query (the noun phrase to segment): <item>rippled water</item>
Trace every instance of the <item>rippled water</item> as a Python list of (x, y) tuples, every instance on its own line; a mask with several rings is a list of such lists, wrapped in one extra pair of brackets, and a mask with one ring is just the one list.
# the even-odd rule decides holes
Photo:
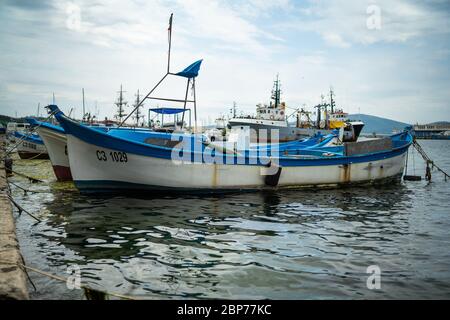
[[(45, 179), (45, 184), (29, 184), (25, 179), (15, 176), (11, 181), (39, 193), (25, 195), (17, 187), (11, 186), (17, 202), (44, 220), (41, 224), (24, 214), (17, 218), (18, 234), (26, 263), (42, 270), (67, 277), (67, 267), (75, 263), (81, 268), (82, 282), (94, 288), (141, 298), (237, 298), (306, 299), (345, 298), (450, 298), (450, 182), (444, 182), (443, 176), (435, 172), (432, 182), (405, 182), (386, 186), (349, 188), (319, 191), (292, 190), (279, 192), (235, 194), (218, 197), (163, 197), (159, 198), (97, 197), (80, 195), (70, 183), (55, 183), (48, 161), (15, 161), (15, 170)], [(38, 291), (29, 290), (34, 299), (83, 299), (81, 290), (67, 290), (66, 285), (30, 272)], [(450, 173), (450, 141), (420, 141), (424, 148), (441, 167)], [(377, 264), (381, 270), (381, 290), (368, 290), (366, 268)], [(414, 164), (417, 174), (424, 174), (424, 163), (416, 153), (414, 162), (410, 154), (410, 175)]]

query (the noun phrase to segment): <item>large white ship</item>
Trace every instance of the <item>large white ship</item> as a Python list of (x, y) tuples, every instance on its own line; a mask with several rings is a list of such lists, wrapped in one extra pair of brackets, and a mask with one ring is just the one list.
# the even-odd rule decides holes
[[(252, 141), (264, 142), (268, 142), (275, 139), (275, 132), (271, 130), (278, 130), (278, 135), (279, 141), (289, 141), (296, 140), (319, 133), (325, 135), (330, 133), (334, 130), (343, 129), (343, 141), (356, 141), (364, 125), (362, 121), (350, 121), (347, 114), (341, 109), (336, 108), (332, 90), (330, 90), (330, 103), (321, 103), (313, 108), (317, 108), (317, 121), (311, 121), (310, 113), (302, 109), (298, 109), (288, 117), (286, 113), (286, 104), (281, 101), (281, 91), (279, 78), (277, 76), (269, 105), (265, 104), (258, 104), (256, 110), (256, 116), (234, 116), (229, 120), (228, 127), (231, 131), (250, 130), (252, 133), (251, 137)], [(289, 117), (296, 115), (296, 121), (295, 126), (288, 123)]]

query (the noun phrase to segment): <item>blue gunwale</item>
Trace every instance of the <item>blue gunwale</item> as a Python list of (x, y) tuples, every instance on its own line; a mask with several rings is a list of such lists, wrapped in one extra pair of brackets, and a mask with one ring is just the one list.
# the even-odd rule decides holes
[(29, 135), (16, 131), (14, 131), (14, 136), (17, 138), (21, 139), (30, 143), (34, 143), (36, 144), (43, 145), (44, 143), (43, 141), (38, 135), (34, 134)]
[(55, 125), (50, 123), (37, 120), (33, 118), (26, 118), (26, 120), (31, 126), (32, 127), (42, 127), (56, 132), (65, 134), (65, 133), (64, 129), (60, 126)]
[[(412, 137), (408, 131), (390, 136), (393, 142), (393, 146), (392, 150), (385, 151), (352, 156), (346, 156), (325, 147), (315, 150), (314, 148), (308, 149), (302, 149), (302, 153), (307, 156), (316, 156), (313, 158), (301, 158), (301, 155), (284, 155), (280, 151), (279, 158), (279, 164), (284, 167), (297, 166), (313, 166), (344, 165), (354, 163), (370, 162), (398, 156), (406, 152), (412, 141)], [(85, 142), (96, 146), (137, 155), (152, 157), (170, 160), (174, 149), (162, 146), (148, 144), (99, 131), (85, 126), (74, 121), (68, 118), (58, 109), (55, 115), (66, 133), (72, 135)], [(252, 157), (251, 152), (246, 152), (242, 155), (226, 154), (219, 153), (216, 157), (221, 156), (225, 165), (266, 165), (268, 161), (268, 157)], [(203, 152), (193, 151), (191, 149), (190, 154), (191, 161), (195, 163), (206, 163), (203, 156)], [(157, 134), (163, 139), (170, 139), (173, 137), (180, 139), (187, 136), (184, 134)], [(196, 135), (190, 135), (192, 142), (201, 144), (203, 140), (202, 136)], [(321, 156), (323, 153), (331, 151), (332, 156)], [(54, 109), (58, 106), (52, 106)]]

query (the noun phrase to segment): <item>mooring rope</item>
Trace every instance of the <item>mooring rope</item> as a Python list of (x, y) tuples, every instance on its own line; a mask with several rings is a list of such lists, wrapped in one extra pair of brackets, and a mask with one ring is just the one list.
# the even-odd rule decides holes
[(22, 187), (19, 185), (8, 180), (7, 182), (20, 189), (23, 191), (24, 191), (25, 194), (30, 193), (48, 193), (47, 191), (35, 190), (25, 189), (27, 188)]
[(26, 178), (30, 180), (31, 183), (43, 183), (44, 181), (38, 179), (27, 175), (22, 173), (17, 172), (11, 169), (12, 170), (8, 170), (11, 171), (13, 173)]
[(415, 138), (413, 140), (413, 145), (417, 151), (422, 157), (425, 161), (427, 165), (427, 169), (426, 174), (428, 180), (431, 180), (431, 172), (429, 168), (429, 164), (430, 165), (434, 168), (435, 168), (443, 174), (444, 174), (445, 180), (446, 182), (448, 177), (450, 179), (450, 175), (447, 173), (437, 165), (434, 162), (426, 153), (423, 149), (421, 145), (419, 144)]
[(42, 222), (42, 220), (38, 218), (19, 205), (13, 198), (10, 194), (7, 194), (7, 196), (11, 202), (18, 210), (19, 211), (19, 215), (23, 212), (24, 212), (39, 222)]
[(45, 152), (42, 152), (30, 158), (26, 159), (23, 160), (33, 160), (37, 158), (43, 154), (45, 154)]
[[(137, 300), (137, 298), (135, 297), (125, 295), (113, 292), (95, 289), (88, 286), (80, 283), (80, 288), (84, 290), (86, 298), (94, 298), (99, 296), (95, 293), (99, 293), (105, 297), (112, 296), (120, 299), (129, 300)], [(69, 279), (65, 277), (57, 275), (52, 274), (48, 272), (32, 267), (26, 265), (22, 263), (15, 263), (3, 261), (0, 261), (0, 264), (17, 266), (23, 270), (27, 274), (27, 270), (34, 272), (60, 282), (68, 283)], [(32, 283), (30, 278), (30, 281), (33, 285), (35, 287), (33, 283)]]

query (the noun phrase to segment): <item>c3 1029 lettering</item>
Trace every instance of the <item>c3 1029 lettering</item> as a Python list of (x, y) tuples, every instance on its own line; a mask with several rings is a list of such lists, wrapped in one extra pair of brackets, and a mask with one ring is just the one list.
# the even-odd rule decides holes
[(97, 150), (96, 153), (97, 158), (99, 161), (103, 161), (105, 162), (110, 161), (115, 162), (124, 163), (128, 162), (128, 158), (126, 153), (125, 152), (115, 151), (111, 151), (108, 155), (105, 151), (101, 150)]

